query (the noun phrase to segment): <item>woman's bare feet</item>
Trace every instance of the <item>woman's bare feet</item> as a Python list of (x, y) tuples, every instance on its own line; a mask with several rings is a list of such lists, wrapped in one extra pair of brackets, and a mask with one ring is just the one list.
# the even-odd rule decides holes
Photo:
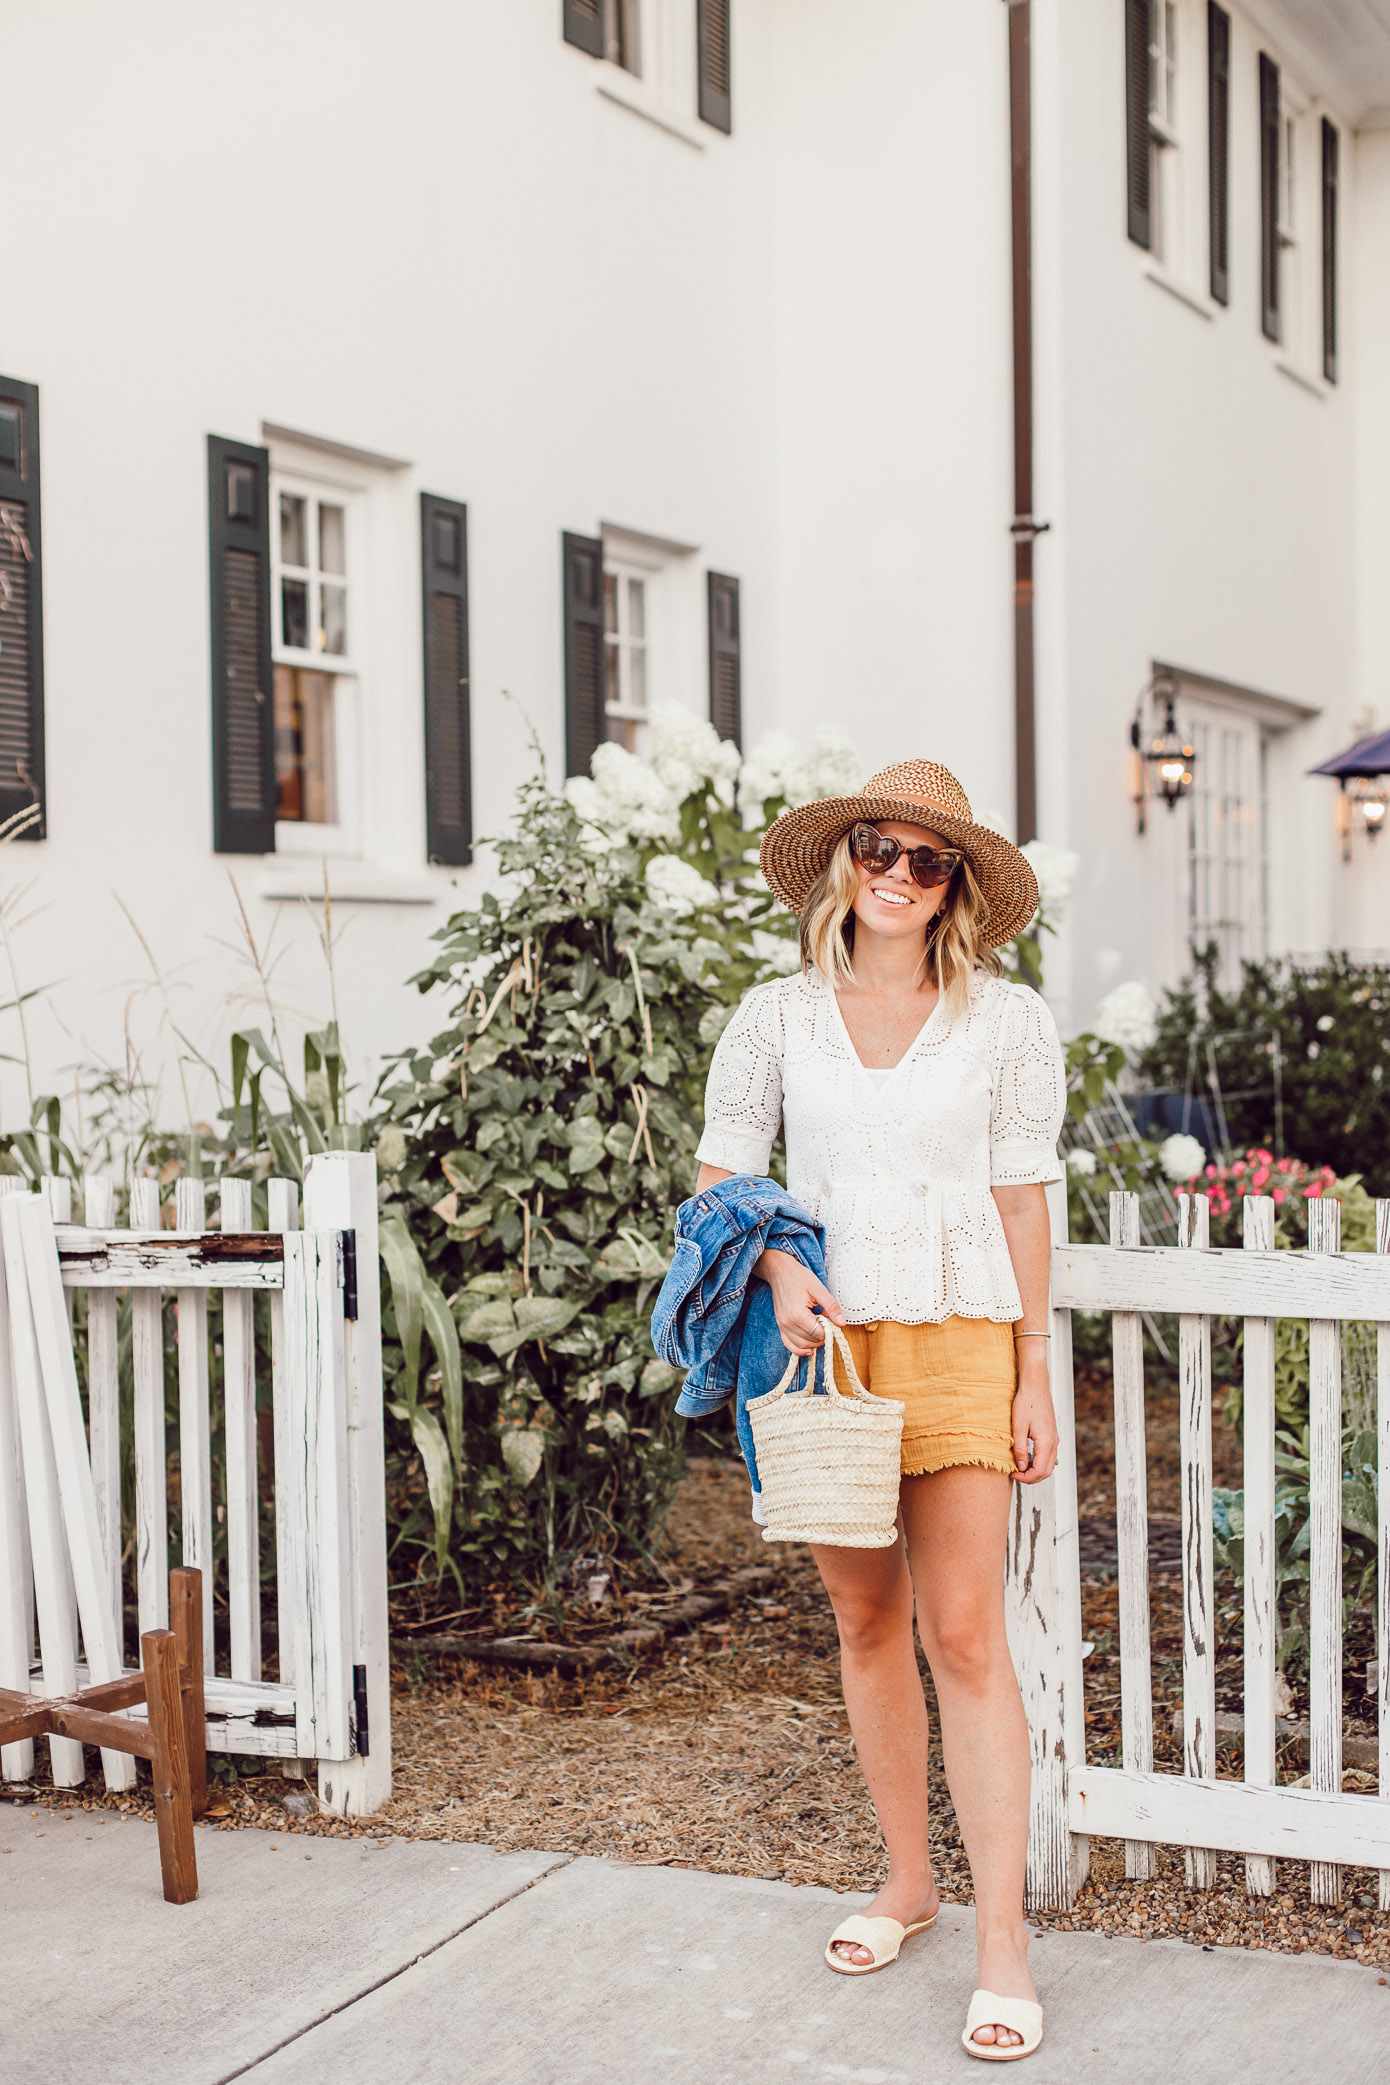
[[(1036, 2000), (1036, 1990), (1027, 1966), (1029, 1935), (1025, 1925), (995, 1935), (977, 1934), (978, 1966), (978, 1987), (1002, 1996)], [(1023, 2035), (1001, 2024), (985, 2024), (976, 2029), (971, 2038), (983, 2046), (1011, 2047), (1021, 2044)]]
[[(940, 1907), (939, 1893), (933, 1880), (901, 1882), (891, 1877), (861, 1915), (868, 1917), (889, 1917), (906, 1927), (935, 1917)], [(874, 1959), (870, 1950), (855, 1941), (834, 1942), (833, 1952), (849, 1964), (870, 1966)]]

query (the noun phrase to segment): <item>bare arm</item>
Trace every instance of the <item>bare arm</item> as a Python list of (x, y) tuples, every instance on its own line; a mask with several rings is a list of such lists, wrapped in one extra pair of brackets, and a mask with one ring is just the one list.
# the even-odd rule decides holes
[[(998, 1186), (992, 1190), (1004, 1229), (1024, 1314), (1013, 1328), (1015, 1335), (1049, 1332), (1050, 1227), (1044, 1187), (1039, 1183), (1019, 1186)], [(1013, 1406), (1013, 1442), (1018, 1482), (1040, 1482), (1051, 1474), (1057, 1459), (1058, 1435), (1050, 1388), (1047, 1339), (1021, 1336), (1017, 1338), (1018, 1384)], [(1033, 1441), (1033, 1460), (1030, 1468), (1027, 1443)]]
[[(772, 1248), (763, 1251), (752, 1272), (771, 1287), (777, 1325), (787, 1350), (800, 1356), (812, 1353), (825, 1341), (824, 1327), (813, 1306), (819, 1305), (821, 1313), (841, 1325), (845, 1322), (840, 1307), (826, 1287), (794, 1255)], [(728, 1170), (704, 1164), (700, 1165), (695, 1188), (697, 1194), (733, 1176)]]

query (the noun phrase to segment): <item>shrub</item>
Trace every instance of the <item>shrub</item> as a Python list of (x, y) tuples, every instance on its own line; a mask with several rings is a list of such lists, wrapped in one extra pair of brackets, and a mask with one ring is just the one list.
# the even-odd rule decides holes
[[(1309, 970), (1276, 960), (1243, 963), (1240, 984), (1228, 991), (1217, 982), (1215, 948), (1199, 959), (1192, 976), (1166, 994), (1154, 1042), (1137, 1057), (1136, 1073), (1155, 1088), (1176, 1091), (1206, 1089), (1210, 1044), (1230, 1133), (1235, 1144), (1316, 1153), (1336, 1174), (1362, 1176), (1373, 1194), (1390, 1195), (1390, 966), (1361, 966), (1335, 951)], [(1278, 1044), (1283, 1136), (1278, 1135), (1273, 1053)]]

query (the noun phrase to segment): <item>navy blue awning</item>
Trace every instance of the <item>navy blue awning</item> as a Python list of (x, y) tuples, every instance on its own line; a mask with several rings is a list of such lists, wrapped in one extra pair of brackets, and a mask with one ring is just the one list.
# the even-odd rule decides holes
[(1351, 748), (1310, 771), (1314, 774), (1326, 775), (1341, 779), (1356, 777), (1371, 777), (1390, 774), (1390, 731), (1384, 731), (1354, 744)]

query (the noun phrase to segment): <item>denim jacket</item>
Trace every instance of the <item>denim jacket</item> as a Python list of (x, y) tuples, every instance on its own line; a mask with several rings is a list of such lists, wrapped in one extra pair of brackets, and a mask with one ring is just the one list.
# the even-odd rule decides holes
[(763, 1176), (735, 1175), (683, 1202), (676, 1213), (674, 1257), (654, 1306), (651, 1331), (656, 1350), (669, 1365), (690, 1371), (675, 1408), (683, 1416), (704, 1419), (736, 1399), (737, 1432), (756, 1495), (759, 1488), (747, 1402), (775, 1387), (789, 1359), (777, 1327), (770, 1286), (753, 1275), (753, 1266), (767, 1247), (791, 1253), (821, 1281), (825, 1280), (824, 1229), (779, 1184)]

